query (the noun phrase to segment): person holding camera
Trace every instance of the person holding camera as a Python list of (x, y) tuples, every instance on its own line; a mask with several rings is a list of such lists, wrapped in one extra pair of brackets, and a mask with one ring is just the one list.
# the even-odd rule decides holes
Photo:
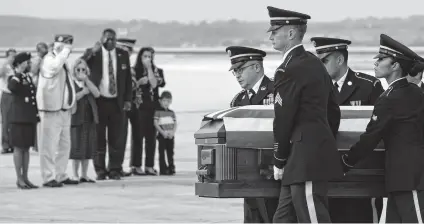
[(46, 55), (40, 69), (36, 99), (40, 117), (40, 121), (38, 129), (38, 146), (40, 158), (40, 168), (45, 187), (60, 187), (64, 184), (78, 184), (78, 181), (71, 180), (66, 173), (66, 170), (70, 154), (71, 144), (71, 136), (70, 132), (71, 120), (72, 115), (71, 110), (76, 101), (74, 84), (68, 67), (66, 62), (72, 50), (73, 36), (64, 34), (65, 35), (56, 35), (54, 41), (53, 50)]

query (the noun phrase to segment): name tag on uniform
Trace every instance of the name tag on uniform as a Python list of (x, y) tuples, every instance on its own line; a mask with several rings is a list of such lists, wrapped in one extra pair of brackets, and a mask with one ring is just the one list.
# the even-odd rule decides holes
[(361, 101), (360, 100), (358, 101), (350, 101), (351, 106), (361, 106)]

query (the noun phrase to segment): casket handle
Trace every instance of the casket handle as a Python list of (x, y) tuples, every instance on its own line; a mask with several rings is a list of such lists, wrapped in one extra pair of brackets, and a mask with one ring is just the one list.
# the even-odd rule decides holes
[(200, 182), (204, 182), (205, 179), (211, 179), (212, 173), (210, 170), (209, 168), (208, 170), (208, 165), (203, 165), (205, 166), (201, 166), (196, 172), (197, 177), (198, 175), (198, 179)]

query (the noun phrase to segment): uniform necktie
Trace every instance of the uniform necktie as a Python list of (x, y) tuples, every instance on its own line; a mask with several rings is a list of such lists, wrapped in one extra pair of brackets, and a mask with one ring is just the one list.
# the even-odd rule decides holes
[(249, 94), (249, 100), (251, 103), (253, 98), (256, 94), (255, 91), (251, 89), (247, 91), (249, 92), (248, 96)]
[(247, 91), (249, 91), (249, 98), (252, 99), (255, 95), (256, 94), (254, 90), (251, 89)]
[(108, 53), (109, 61), (108, 59), (108, 64), (109, 82), (109, 93), (113, 95), (115, 95), (117, 90), (116, 86), (116, 82), (114, 72), (112, 56), (110, 50)]
[(338, 92), (336, 93), (340, 93), (339, 88), (339, 86), (337, 82), (335, 82), (334, 84), (335, 90)]

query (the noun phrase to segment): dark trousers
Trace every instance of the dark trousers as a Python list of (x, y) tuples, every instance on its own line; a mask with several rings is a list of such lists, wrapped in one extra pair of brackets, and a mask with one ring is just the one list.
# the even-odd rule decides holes
[(378, 223), (378, 220), (381, 215), (383, 205), (382, 198), (328, 198), (330, 218), (333, 223)]
[[(131, 152), (130, 167), (141, 167), (142, 151), (143, 153), (142, 146), (141, 121), (140, 110), (133, 104), (132, 106), (132, 110), (126, 114), (128, 114), (128, 120), (131, 124)], [(139, 158), (138, 160), (135, 158)]]
[(244, 223), (271, 223), (277, 207), (278, 205), (278, 198), (245, 198), (244, 201)]
[(328, 182), (318, 182), (308, 181), (308, 182), (289, 185), (282, 185), (279, 198), (279, 203), (273, 218), (273, 223), (329, 223), (331, 222), (328, 210), (328, 199), (327, 201), (328, 186)]
[[(107, 174), (109, 169), (109, 172), (120, 172), (122, 169), (123, 154), (125, 153), (125, 148), (122, 144), (122, 136), (123, 134), (122, 129), (124, 125), (125, 114), (118, 106), (117, 99), (115, 98), (112, 99), (101, 97), (97, 99), (97, 103), (99, 114), (99, 123), (97, 126), (97, 133), (98, 147), (95, 153), (95, 157), (93, 161), (96, 173), (99, 175), (102, 174)], [(107, 171), (105, 161), (106, 151), (106, 141), (108, 144), (108, 154), (109, 158), (108, 167)]]
[(138, 135), (133, 139), (137, 140), (132, 148), (131, 159), (131, 167), (142, 167), (143, 144), (143, 140), (145, 140), (145, 167), (154, 167), (154, 163), (156, 144), (156, 130), (154, 126), (154, 109), (140, 109), (138, 112), (139, 126), (136, 133), (132, 136)]
[[(166, 139), (160, 135), (158, 137), (158, 141), (159, 161), (160, 173), (164, 173), (169, 169), (173, 170), (175, 169), (174, 158), (174, 138), (170, 139)], [(166, 160), (165, 158), (166, 155)]]
[(2, 95), (0, 104), (0, 108), (2, 123), (2, 148), (4, 149), (8, 149), (12, 148), (12, 147), (9, 142), (9, 135), (8, 137), (9, 129), (9, 113), (12, 103), (13, 96), (9, 93), (3, 92)]
[(381, 218), (381, 219), (386, 221), (388, 223), (422, 223), (423, 218), (421, 212), (424, 212), (420, 209), (424, 208), (424, 191), (402, 191), (400, 192), (390, 192), (388, 195), (387, 206)]

